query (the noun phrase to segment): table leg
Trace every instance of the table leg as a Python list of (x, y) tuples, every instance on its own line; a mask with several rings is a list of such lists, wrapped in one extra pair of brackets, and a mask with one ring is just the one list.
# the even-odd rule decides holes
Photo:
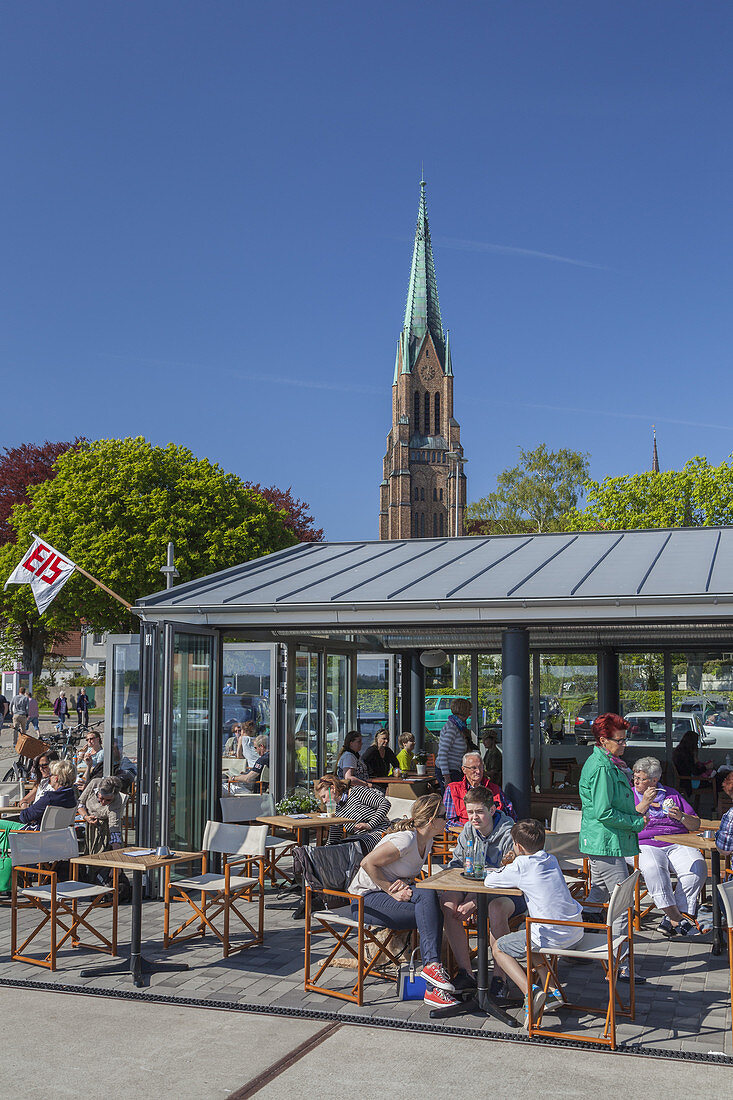
[(109, 966), (86, 968), (80, 971), (80, 976), (103, 976), (128, 973), (132, 976), (134, 985), (140, 988), (143, 984), (143, 974), (161, 971), (185, 971), (189, 969), (188, 963), (153, 962), (142, 955), (141, 947), (142, 909), (142, 887), (143, 869), (139, 871), (132, 871), (131, 926), (131, 937), (129, 959)]
[(723, 946), (722, 921), (718, 885), (720, 881), (720, 854), (715, 847), (711, 852), (711, 880), (712, 902), (713, 933), (712, 940), (712, 955), (718, 955), (722, 954)]

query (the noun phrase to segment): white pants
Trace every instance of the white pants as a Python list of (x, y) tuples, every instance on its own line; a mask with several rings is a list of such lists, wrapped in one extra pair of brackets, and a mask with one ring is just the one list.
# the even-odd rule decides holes
[[(639, 867), (649, 892), (658, 908), (664, 909), (676, 905), (679, 911), (695, 916), (699, 894), (706, 878), (706, 866), (702, 853), (698, 850), (673, 843), (660, 847), (641, 843), (640, 848)], [(677, 887), (673, 890), (671, 880), (671, 870), (677, 874)]]

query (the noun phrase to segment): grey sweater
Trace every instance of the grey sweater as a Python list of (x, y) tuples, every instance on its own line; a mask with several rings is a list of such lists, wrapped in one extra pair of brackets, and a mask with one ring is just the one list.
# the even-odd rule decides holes
[(484, 861), (486, 867), (499, 867), (504, 854), (512, 848), (511, 828), (515, 823), (509, 816), (497, 810), (494, 814), (492, 832), (484, 838), (470, 822), (464, 826), (458, 838), (449, 866), (454, 867), (464, 867), (466, 854), (469, 845), (473, 840), (475, 852), (477, 845), (482, 845), (484, 849)]

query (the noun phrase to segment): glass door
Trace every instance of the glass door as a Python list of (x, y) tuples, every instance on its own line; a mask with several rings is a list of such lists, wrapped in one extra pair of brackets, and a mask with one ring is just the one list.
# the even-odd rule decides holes
[(294, 729), (295, 751), (295, 784), (296, 788), (312, 791), (314, 780), (318, 777), (319, 763), (320, 721), (319, 690), (319, 657), (317, 653), (298, 650), (296, 654), (295, 681), (295, 716)]
[(171, 716), (168, 828), (168, 844), (175, 849), (200, 850), (204, 829), (209, 813), (212, 767), (212, 714), (214, 663), (214, 635), (191, 633), (173, 629), (172, 637), (170, 696)]

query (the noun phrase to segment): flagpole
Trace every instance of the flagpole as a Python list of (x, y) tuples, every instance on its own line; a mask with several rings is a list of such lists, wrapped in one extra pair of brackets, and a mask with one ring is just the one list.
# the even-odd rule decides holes
[(75, 570), (80, 573), (99, 587), (112, 597), (122, 604), (129, 613), (133, 611), (132, 605), (112, 590), (106, 585), (93, 576), (79, 565), (75, 563)]

